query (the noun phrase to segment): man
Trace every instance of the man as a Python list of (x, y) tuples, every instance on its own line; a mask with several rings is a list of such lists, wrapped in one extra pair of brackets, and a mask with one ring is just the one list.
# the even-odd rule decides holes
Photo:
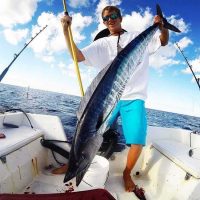
[[(146, 130), (147, 126), (146, 119), (146, 114), (144, 104), (147, 95), (146, 95), (148, 76), (148, 71), (149, 55), (157, 50), (161, 45), (165, 46), (168, 42), (169, 35), (168, 30), (163, 27), (161, 16), (154, 16), (154, 23), (160, 23), (160, 35), (153, 38), (150, 45), (147, 48), (137, 67), (127, 84), (119, 102), (116, 107), (111, 118), (110, 124), (115, 121), (116, 117), (121, 116), (123, 132), (125, 136), (126, 142), (130, 147), (127, 158), (126, 166), (123, 172), (123, 177), (125, 188), (125, 190), (129, 192), (134, 191), (139, 198), (144, 199), (143, 189), (137, 187), (134, 183), (131, 177), (131, 171), (135, 165), (139, 157), (146, 140)], [(114, 6), (108, 6), (103, 9), (102, 14), (103, 23), (108, 29), (110, 33), (108, 37), (104, 37), (97, 40), (88, 46), (81, 50), (75, 46), (76, 50), (77, 58), (79, 62), (84, 61), (85, 64), (102, 69), (112, 62), (119, 52), (131, 41), (139, 34), (137, 33), (129, 33), (123, 30), (121, 25), (122, 19), (120, 10)], [(71, 25), (72, 18), (68, 16), (64, 16), (61, 20), (66, 41), (69, 41), (68, 26)]]

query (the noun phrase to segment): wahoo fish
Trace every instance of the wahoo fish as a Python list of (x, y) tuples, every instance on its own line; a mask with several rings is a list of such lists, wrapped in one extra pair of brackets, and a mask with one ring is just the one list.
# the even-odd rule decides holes
[[(140, 61), (140, 60), (153, 36), (157, 30), (159, 24), (154, 24), (140, 34), (134, 39), (119, 53), (111, 64), (103, 69), (97, 76), (93, 81), (90, 86), (87, 90), (85, 96), (82, 98), (77, 114), (78, 121), (77, 122), (76, 131), (73, 140), (72, 146), (70, 152), (69, 163), (69, 167), (64, 179), (64, 183), (68, 181), (75, 177), (76, 177), (76, 185), (78, 186), (83, 178), (93, 159), (102, 144), (104, 132), (109, 128), (109, 120), (113, 110), (120, 98), (129, 79), (133, 73)], [(163, 17), (162, 12), (158, 4), (157, 7), (157, 14), (163, 18), (164, 27), (171, 30), (177, 32), (181, 32), (176, 27), (168, 23), (166, 19)]]

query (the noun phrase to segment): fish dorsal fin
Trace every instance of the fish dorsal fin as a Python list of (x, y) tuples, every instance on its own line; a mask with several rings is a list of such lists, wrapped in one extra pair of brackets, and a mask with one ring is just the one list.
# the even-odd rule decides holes
[(78, 120), (80, 120), (90, 100), (96, 88), (106, 73), (110, 66), (110, 63), (109, 65), (104, 68), (104, 69), (100, 71), (96, 77), (94, 79), (86, 91), (85, 95), (83, 96), (81, 101), (77, 112), (77, 116)]

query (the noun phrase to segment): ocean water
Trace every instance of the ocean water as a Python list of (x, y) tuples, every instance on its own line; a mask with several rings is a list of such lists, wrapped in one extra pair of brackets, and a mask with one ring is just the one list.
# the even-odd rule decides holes
[[(21, 109), (27, 112), (41, 114), (54, 115), (59, 116), (63, 124), (65, 132), (67, 136), (68, 140), (71, 140), (75, 131), (76, 121), (77, 123), (76, 113), (80, 101), (80, 97), (64, 94), (58, 93), (27, 88), (9, 85), (0, 83), (0, 112), (3, 112), (8, 109)], [(172, 128), (180, 128), (200, 132), (200, 118), (191, 116), (174, 113), (150, 109), (147, 109), (148, 126), (149, 125)], [(118, 132), (122, 135), (120, 120), (118, 120)], [(122, 138), (123, 141), (123, 135)]]

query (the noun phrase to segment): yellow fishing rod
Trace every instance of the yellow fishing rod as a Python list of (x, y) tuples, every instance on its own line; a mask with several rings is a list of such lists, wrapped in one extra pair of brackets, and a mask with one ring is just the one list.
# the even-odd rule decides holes
[[(69, 44), (70, 50), (72, 54), (72, 56), (74, 63), (77, 76), (78, 80), (81, 93), (82, 96), (84, 96), (84, 92), (82, 83), (81, 78), (81, 77), (78, 65), (77, 57), (76, 53), (76, 49), (74, 45), (72, 33), (71, 28), (72, 27), (68, 26), (69, 40)], [(66, 15), (67, 14), (68, 16), (68, 13), (66, 5), (66, 0), (63, 0), (64, 11)]]

